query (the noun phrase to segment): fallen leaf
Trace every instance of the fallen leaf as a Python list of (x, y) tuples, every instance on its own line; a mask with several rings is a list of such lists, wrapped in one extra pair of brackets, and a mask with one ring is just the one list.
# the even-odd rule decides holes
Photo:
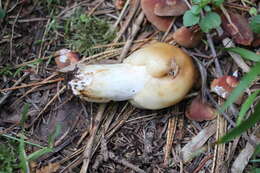
[(49, 164), (41, 168), (36, 170), (36, 173), (54, 173), (60, 168), (60, 164), (58, 163), (49, 163)]
[(222, 16), (222, 26), (225, 32), (227, 32), (234, 40), (237, 44), (245, 45), (246, 46), (251, 45), (252, 42), (254, 38), (253, 33), (250, 28), (248, 20), (243, 16), (239, 14), (231, 12), (229, 12), (230, 17), (233, 24), (229, 23), (226, 17), (224, 16)]

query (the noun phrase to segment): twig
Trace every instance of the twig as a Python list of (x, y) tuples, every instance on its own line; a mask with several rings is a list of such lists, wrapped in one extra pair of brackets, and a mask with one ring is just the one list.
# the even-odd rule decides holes
[(44, 80), (40, 82), (37, 82), (23, 85), (19, 86), (17, 86), (9, 88), (1, 89), (0, 92), (14, 90), (23, 88), (27, 88), (28, 87), (41, 85), (45, 84), (54, 83), (59, 81), (63, 81), (65, 79), (63, 78), (58, 78), (56, 79), (44, 81), (46, 80)]
[(130, 48), (135, 37), (140, 29), (140, 26), (143, 21), (144, 17), (144, 13), (142, 12), (141, 12), (138, 17), (136, 21), (133, 25), (133, 29), (132, 32), (127, 41), (119, 58), (120, 63), (123, 59), (124, 59), (128, 52)]
[(13, 49), (13, 44), (14, 30), (15, 25), (19, 16), (22, 9), (22, 6), (19, 10), (18, 14), (17, 14), (14, 22), (12, 26), (12, 31), (10, 41), (10, 59), (12, 59)]
[[(14, 90), (11, 90), (7, 92), (0, 100), (0, 108), (4, 103), (5, 101), (13, 91)], [(20, 84), (29, 74), (30, 73), (25, 72), (23, 76), (17, 80), (13, 86), (14, 87)]]
[(127, 9), (128, 5), (129, 5), (131, 0), (127, 0), (124, 5), (123, 9), (122, 9), (120, 14), (116, 22), (114, 23), (113, 28), (115, 29), (119, 23), (122, 19)]
[(91, 9), (92, 10), (88, 13), (88, 17), (90, 17), (95, 11), (104, 1), (105, 0), (101, 0), (101, 1), (97, 3), (95, 7)]
[(80, 173), (87, 173), (88, 168), (92, 155), (93, 146), (95, 137), (97, 133), (99, 125), (100, 125), (102, 117), (106, 107), (106, 104), (101, 104), (98, 109), (98, 111), (94, 123), (95, 121), (95, 123), (92, 129), (90, 137), (86, 146), (85, 150), (83, 154), (83, 164), (81, 168)]
[[(32, 88), (25, 93), (13, 103), (10, 107), (12, 107), (18, 103), (19, 101), (30, 93), (32, 92), (39, 87), (41, 86), (39, 85), (37, 86), (36, 86)], [(56, 76), (58, 74), (56, 73), (53, 74), (42, 81), (47, 81)]]
[(141, 169), (129, 162), (127, 160), (117, 156), (112, 152), (109, 152), (109, 158), (115, 161), (116, 162), (121, 164), (129, 168), (130, 168), (135, 171), (139, 173), (146, 173), (145, 171)]
[(202, 160), (200, 164), (193, 172), (194, 173), (198, 173), (204, 166), (207, 162), (208, 160), (212, 159), (214, 155), (210, 154), (212, 155), (207, 156)]
[(33, 120), (29, 126), (29, 127), (33, 125), (35, 121), (36, 122), (39, 118), (45, 111), (52, 102), (57, 98), (58, 98), (58, 97), (66, 88), (66, 86), (63, 86), (54, 96), (45, 106), (40, 112), (37, 116), (37, 117), (33, 119)]
[(169, 161), (168, 161), (169, 159), (169, 155), (172, 149), (174, 135), (175, 135), (177, 125), (176, 127), (176, 117), (173, 117), (169, 119), (168, 122), (167, 137), (165, 150), (164, 155), (164, 164), (167, 168)]
[(128, 27), (131, 21), (135, 15), (137, 10), (139, 6), (139, 0), (134, 0), (134, 2), (132, 8), (130, 8), (130, 12), (126, 18), (128, 19), (124, 22), (123, 26), (118, 33), (116, 38), (113, 40), (113, 44), (114, 43), (118, 42), (121, 37)]
[(218, 60), (216, 51), (214, 45), (213, 41), (209, 33), (206, 34), (210, 49), (211, 49), (212, 55), (213, 56), (216, 70), (216, 73), (217, 77), (223, 76), (223, 72), (222, 71)]

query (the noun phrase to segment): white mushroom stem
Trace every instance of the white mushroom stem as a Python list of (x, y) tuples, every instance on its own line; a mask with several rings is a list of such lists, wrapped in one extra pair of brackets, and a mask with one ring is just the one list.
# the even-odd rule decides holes
[(156, 43), (150, 45), (135, 52), (127, 58), (126, 58), (122, 64), (98, 65), (87, 65), (81, 64), (79, 65), (77, 74), (73, 80), (69, 83), (72, 88), (73, 93), (88, 101), (95, 102), (103, 102), (129, 100), (134, 105), (140, 108), (151, 109), (161, 109), (172, 105), (182, 100), (191, 88), (196, 76), (195, 71), (196, 71), (191, 58), (180, 49), (174, 46), (164, 43)]

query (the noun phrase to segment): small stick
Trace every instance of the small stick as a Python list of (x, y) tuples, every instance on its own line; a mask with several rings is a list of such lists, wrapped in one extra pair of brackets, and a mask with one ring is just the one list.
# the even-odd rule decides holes
[(137, 10), (139, 6), (139, 0), (134, 0), (133, 7), (129, 9), (131, 10), (127, 17), (125, 18), (127, 18), (126, 21), (125, 21), (123, 26), (118, 33), (117, 36), (113, 41), (113, 43), (114, 43), (118, 42), (121, 37), (128, 27), (132, 19), (136, 13)]
[(30, 128), (34, 123), (34, 122), (38, 120), (39, 118), (45, 111), (52, 102), (57, 98), (58, 98), (58, 97), (66, 88), (66, 86), (63, 86), (55, 95), (45, 106), (40, 112), (34, 120), (33, 118), (33, 120), (29, 126)]
[[(11, 90), (7, 92), (0, 100), (0, 108), (2, 106), (5, 101), (13, 91)], [(14, 87), (20, 84), (20, 83), (30, 74), (26, 72), (25, 74), (24, 72), (24, 75), (16, 81), (14, 85), (12, 86)]]
[(122, 158), (117, 156), (112, 152), (109, 152), (109, 158), (113, 160), (118, 163), (119, 163), (127, 167), (132, 169), (138, 173), (145, 173), (145, 171), (134, 165), (125, 159)]
[(13, 90), (24, 88), (30, 87), (32, 86), (36, 86), (45, 84), (54, 83), (59, 81), (63, 81), (65, 79), (63, 78), (58, 78), (56, 79), (44, 81), (46, 80), (44, 80), (40, 82), (37, 82), (23, 85), (19, 86), (11, 87), (12, 88), (7, 88), (0, 90), (0, 92), (8, 91)]
[(126, 11), (129, 4), (130, 4), (130, 0), (127, 0), (125, 3), (123, 8), (117, 20), (113, 26), (114, 30), (116, 28), (119, 23), (122, 19)]
[(173, 117), (169, 119), (168, 122), (167, 137), (165, 150), (164, 155), (164, 165), (167, 166), (168, 166), (169, 155), (172, 149), (174, 135), (175, 135), (177, 125), (176, 127), (176, 119), (178, 118), (174, 117)]
[(133, 29), (132, 33), (126, 43), (121, 54), (119, 58), (119, 60), (121, 63), (123, 59), (124, 59), (128, 52), (130, 48), (135, 37), (140, 29), (140, 25), (142, 24), (144, 18), (144, 14), (145, 13), (141, 12), (138, 17), (136, 21), (133, 25)]
[(104, 1), (105, 0), (101, 0), (101, 1), (97, 3), (95, 7), (88, 13), (88, 17), (90, 17), (95, 11)]
[(193, 172), (194, 173), (198, 173), (204, 166), (207, 162), (209, 160), (213, 158), (215, 156), (212, 154), (208, 156), (207, 156), (202, 160), (200, 164)]
[(98, 129), (99, 126), (104, 112), (107, 104), (101, 104), (98, 109), (98, 111), (94, 122), (95, 122), (91, 132), (90, 139), (89, 137), (88, 142), (86, 146), (85, 150), (83, 154), (83, 164), (81, 168), (80, 173), (87, 173), (88, 168), (92, 155), (94, 140), (96, 136)]

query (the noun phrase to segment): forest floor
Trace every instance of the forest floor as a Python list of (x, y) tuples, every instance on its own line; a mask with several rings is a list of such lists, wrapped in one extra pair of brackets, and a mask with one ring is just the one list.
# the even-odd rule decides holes
[[(199, 41), (191, 48), (187, 48), (178, 38), (186, 40), (193, 36), (182, 35), (173, 39), (173, 33), (183, 26), (183, 14), (176, 17), (161, 17), (168, 22), (166, 30), (154, 25), (150, 22), (157, 19), (147, 16), (146, 11), (141, 8), (141, 2), (137, 0), (48, 0), (44, 1), (26, 0), (15, 1), (3, 0), (0, 5), (0, 172), (20, 172), (24, 171), (42, 173), (67, 172), (104, 172), (173, 173), (242, 172), (259, 171), (259, 158), (253, 158), (254, 149), (260, 141), (260, 129), (257, 125), (230, 142), (215, 145), (216, 140), (236, 126), (236, 117), (247, 97), (259, 89), (259, 81), (255, 80), (239, 99), (224, 115), (217, 113), (213, 120), (203, 121), (194, 121), (185, 116), (192, 101), (198, 96), (202, 96), (205, 102), (204, 106), (215, 112), (226, 101), (211, 90), (211, 84), (213, 80), (222, 76), (234, 76), (238, 81), (250, 70), (254, 62), (243, 59), (237, 54), (223, 50), (230, 42), (235, 46), (242, 47), (259, 54), (260, 36), (248, 30), (250, 19), (260, 11), (260, 3), (256, 1), (236, 0), (229, 0), (221, 4), (221, 8), (213, 7), (209, 0), (207, 7), (203, 6), (202, 16), (213, 10), (221, 16), (221, 25), (214, 28), (214, 22), (209, 24), (209, 32), (199, 32), (205, 25), (195, 25), (191, 27), (199, 34)], [(70, 72), (66, 73), (60, 72), (55, 61), (56, 52), (65, 48), (78, 53), (80, 58), (87, 64), (104, 63), (117, 63), (121, 61), (133, 52), (145, 45), (156, 41), (165, 42), (179, 47), (193, 58), (200, 77), (191, 91), (180, 103), (164, 109), (156, 110), (145, 110), (136, 108), (126, 101), (103, 103), (93, 103), (84, 101), (73, 94), (68, 84), (72, 76)], [(259, 98), (255, 98), (246, 116), (251, 115)], [(184, 0), (187, 6), (192, 6), (190, 1)], [(153, 9), (155, 5), (149, 6), (148, 11)], [(150, 0), (155, 3), (161, 0)]]

